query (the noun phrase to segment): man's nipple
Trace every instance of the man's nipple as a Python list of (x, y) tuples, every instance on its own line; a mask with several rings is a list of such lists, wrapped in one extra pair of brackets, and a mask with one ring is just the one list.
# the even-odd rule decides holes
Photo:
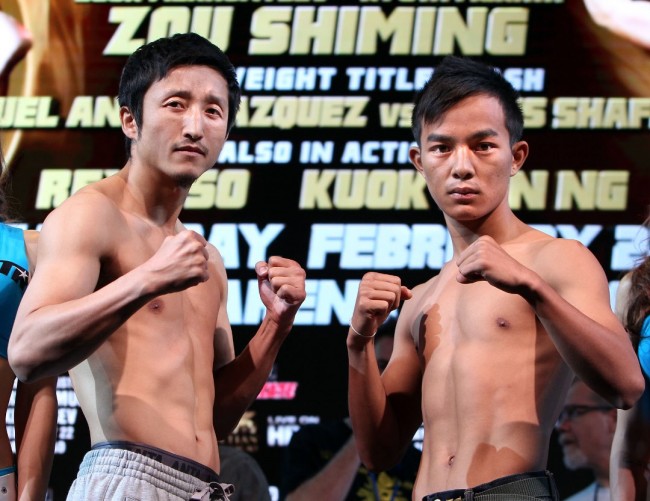
[(501, 317), (499, 317), (496, 319), (496, 323), (498, 327), (502, 328), (506, 328), (506, 329), (510, 327), (510, 322), (507, 320)]
[(157, 299), (156, 299), (147, 304), (147, 308), (152, 312), (156, 314), (158, 314), (162, 313), (163, 308), (163, 304), (161, 300)]

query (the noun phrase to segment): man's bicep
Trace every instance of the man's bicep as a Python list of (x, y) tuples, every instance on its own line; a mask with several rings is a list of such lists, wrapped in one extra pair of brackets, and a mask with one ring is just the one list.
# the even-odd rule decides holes
[(546, 267), (549, 284), (570, 304), (590, 318), (610, 329), (618, 330), (622, 329), (611, 307), (608, 283), (604, 270), (596, 258), (588, 249), (578, 242), (566, 241), (562, 253), (548, 258)]
[(419, 414), (419, 408), (421, 388), (421, 380), (420, 363), (416, 356), (408, 356), (405, 354), (393, 356), (391, 361), (382, 374), (382, 379), (386, 394), (390, 398), (396, 396), (401, 399), (406, 399), (403, 403), (408, 405), (404, 408)]
[(408, 308), (405, 307), (398, 322), (395, 334), (393, 352), (389, 363), (382, 375), (382, 380), (386, 394), (400, 423), (400, 428), (404, 433), (404, 438), (410, 439), (422, 422), (421, 405), (421, 383), (422, 373), (420, 367), (420, 362), (416, 347), (407, 324)]
[(99, 274), (102, 249), (102, 243), (97, 235), (100, 231), (96, 223), (84, 223), (82, 218), (75, 217), (73, 221), (68, 221), (67, 210), (59, 214), (52, 214), (44, 224), (39, 238), (35, 271), (27, 289), (23, 302), (32, 310), (53, 304), (58, 304), (90, 294), (96, 289)]

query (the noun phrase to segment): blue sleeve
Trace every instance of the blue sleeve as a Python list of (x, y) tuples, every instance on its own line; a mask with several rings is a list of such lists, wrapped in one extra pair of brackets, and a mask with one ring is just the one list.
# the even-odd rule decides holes
[(646, 377), (650, 378), (650, 315), (645, 320), (641, 332), (641, 338), (639, 344), (638, 351), (638, 355), (641, 367)]

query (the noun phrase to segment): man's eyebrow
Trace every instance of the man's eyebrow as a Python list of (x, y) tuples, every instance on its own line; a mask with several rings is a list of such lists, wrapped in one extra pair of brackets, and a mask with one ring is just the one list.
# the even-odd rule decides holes
[(426, 137), (426, 142), (443, 142), (445, 143), (454, 142), (454, 140), (451, 136), (442, 134), (432, 133)]
[(470, 135), (470, 139), (477, 140), (475, 139), (480, 139), (488, 137), (495, 137), (499, 135), (499, 133), (495, 130), (491, 128), (481, 130), (477, 131)]
[(187, 90), (179, 89), (171, 89), (164, 93), (163, 98), (166, 99), (175, 96), (187, 99), (191, 97), (191, 91)]
[[(497, 131), (491, 128), (488, 128), (473, 132), (469, 137), (470, 140), (475, 140), (482, 139), (488, 137), (495, 137), (499, 135)], [(457, 141), (453, 137), (448, 135), (435, 133), (430, 133), (426, 138), (426, 142), (434, 142), (453, 143)]]
[[(164, 94), (164, 99), (168, 99), (171, 97), (176, 96), (185, 99), (189, 99), (193, 97), (192, 91), (185, 89), (172, 89)], [(218, 95), (217, 94), (209, 93), (207, 96), (207, 101), (211, 103), (215, 103), (223, 107), (226, 100)]]

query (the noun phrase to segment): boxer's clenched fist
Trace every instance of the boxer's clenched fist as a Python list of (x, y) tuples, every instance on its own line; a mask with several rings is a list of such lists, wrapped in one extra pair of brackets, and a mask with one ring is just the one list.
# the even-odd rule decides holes
[(394, 309), (398, 308), (402, 300), (409, 299), (413, 296), (411, 290), (401, 284), (401, 279), (397, 276), (373, 272), (369, 272), (364, 275), (360, 283), (351, 323), (354, 331), (363, 336), (371, 337)]
[(305, 284), (306, 271), (295, 261), (277, 256), (271, 256), (267, 262), (258, 262), (255, 267), (257, 273), (260, 296), (269, 314), (273, 315), (275, 321), (280, 325), (286, 325), (292, 323), (296, 313), (306, 297)]
[(184, 230), (175, 235), (166, 237), (160, 247), (152, 257), (143, 264), (144, 268), (151, 273), (147, 279), (153, 281), (153, 288), (160, 294), (181, 291), (205, 281), (209, 279), (207, 242), (202, 236), (192, 230)]

